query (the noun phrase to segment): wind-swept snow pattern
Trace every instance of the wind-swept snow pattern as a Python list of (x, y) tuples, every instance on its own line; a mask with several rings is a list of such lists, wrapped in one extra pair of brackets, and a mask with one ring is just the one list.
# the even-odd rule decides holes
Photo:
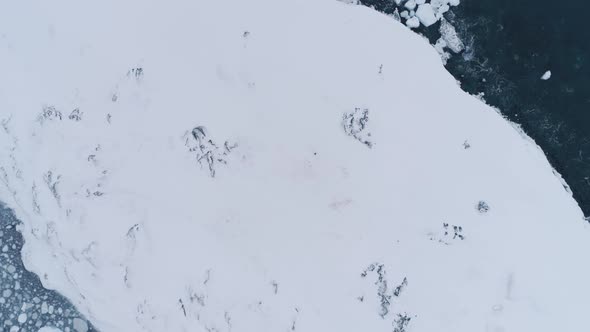
[(471, 332), (476, 331), (576, 331), (584, 328), (590, 271), (579, 256), (590, 250), (590, 232), (581, 212), (536, 145), (479, 99), (463, 92), (443, 67), (436, 51), (426, 41), (392, 19), (363, 6), (352, 6), (334, 0), (168, 1), (104, 1), (93, 3), (59, 0), (12, 4), (10, 13), (1, 12), (2, 52), (0, 90), (0, 197), (22, 222), (23, 261), (48, 287), (64, 295), (99, 331), (397, 331)]

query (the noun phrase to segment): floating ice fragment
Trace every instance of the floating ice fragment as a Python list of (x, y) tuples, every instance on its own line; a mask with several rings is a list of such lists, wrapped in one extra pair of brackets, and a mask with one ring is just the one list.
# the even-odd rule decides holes
[(397, 8), (396, 8), (393, 13), (392, 15), (394, 19), (395, 20), (399, 22), (401, 21), (400, 13), (399, 12)]
[(41, 305), (41, 314), (45, 314), (48, 313), (48, 306), (46, 302), (43, 302)]
[(430, 26), (435, 23), (437, 22), (437, 18), (435, 16), (434, 10), (430, 4), (421, 4), (416, 11), (416, 17), (418, 17), (419, 21), (426, 27)]
[(465, 46), (461, 40), (454, 26), (445, 19), (441, 17), (441, 24), (439, 30), (442, 39), (446, 42), (446, 46), (454, 53), (458, 53), (464, 50)]
[(79, 318), (75, 318), (74, 317), (73, 322), (74, 331), (79, 332), (87, 332), (88, 330), (88, 325), (85, 320)]
[(62, 331), (56, 328), (52, 327), (44, 327), (40, 328), (37, 332), (62, 332)]
[(25, 313), (21, 313), (18, 317), (18, 322), (21, 324), (25, 323), (27, 320), (27, 315)]
[(418, 28), (420, 26), (420, 22), (418, 18), (414, 16), (415, 17), (412, 17), (406, 21), (406, 25), (410, 28)]
[(410, 1), (406, 2), (405, 7), (410, 10), (414, 10), (416, 6), (416, 1), (414, 0), (408, 0)]
[(549, 70), (547, 71), (541, 76), (541, 80), (547, 80), (551, 78), (552, 74), (553, 73)]

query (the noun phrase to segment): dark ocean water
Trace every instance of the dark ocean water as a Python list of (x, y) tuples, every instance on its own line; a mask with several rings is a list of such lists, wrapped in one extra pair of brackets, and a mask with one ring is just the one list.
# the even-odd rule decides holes
[[(463, 90), (475, 94), (483, 91), (485, 100), (491, 105), (498, 107), (507, 118), (519, 124), (542, 148), (553, 166), (565, 178), (586, 216), (590, 215), (590, 29), (585, 18), (590, 10), (590, 1), (574, 0), (556, 2), (544, 0), (462, 0), (460, 5), (445, 14), (445, 18), (454, 25), (467, 48), (462, 54), (452, 56), (445, 67), (461, 82)], [(391, 0), (363, 0), (364, 4), (386, 13), (392, 13), (395, 7)], [(438, 24), (419, 30), (434, 43), (439, 36)], [(546, 81), (539, 79), (547, 69), (552, 71), (552, 77)]]

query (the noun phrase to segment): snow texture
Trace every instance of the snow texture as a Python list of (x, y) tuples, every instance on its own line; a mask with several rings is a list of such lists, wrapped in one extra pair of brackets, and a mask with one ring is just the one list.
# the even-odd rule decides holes
[[(590, 251), (590, 230), (579, 208), (537, 146), (492, 109), (460, 89), (428, 42), (391, 18), (367, 8), (331, 0), (115, 1), (11, 1), (10, 10), (0, 11), (0, 72), (0, 200), (8, 204), (22, 222), (24, 265), (42, 277), (42, 284), (65, 295), (100, 331), (398, 331), (472, 332), (477, 331), (580, 331), (586, 328), (590, 273), (583, 256)], [(85, 322), (75, 321), (75, 326), (83, 331)]]

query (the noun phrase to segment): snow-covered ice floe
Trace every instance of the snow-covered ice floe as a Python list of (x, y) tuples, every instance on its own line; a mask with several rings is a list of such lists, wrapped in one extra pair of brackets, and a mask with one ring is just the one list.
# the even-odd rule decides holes
[(590, 231), (576, 202), (555, 175), (541, 150), (492, 109), (460, 89), (429, 44), (397, 22), (366, 7), (347, 5), (333, 0), (125, 1), (83, 2), (60, 0), (11, 3), (10, 10), (0, 12), (2, 60), (0, 64), (0, 200), (9, 204), (23, 224), (23, 260), (48, 288), (60, 291), (101, 331), (509, 331), (579, 331), (585, 329), (590, 277), (583, 255), (590, 251)]

